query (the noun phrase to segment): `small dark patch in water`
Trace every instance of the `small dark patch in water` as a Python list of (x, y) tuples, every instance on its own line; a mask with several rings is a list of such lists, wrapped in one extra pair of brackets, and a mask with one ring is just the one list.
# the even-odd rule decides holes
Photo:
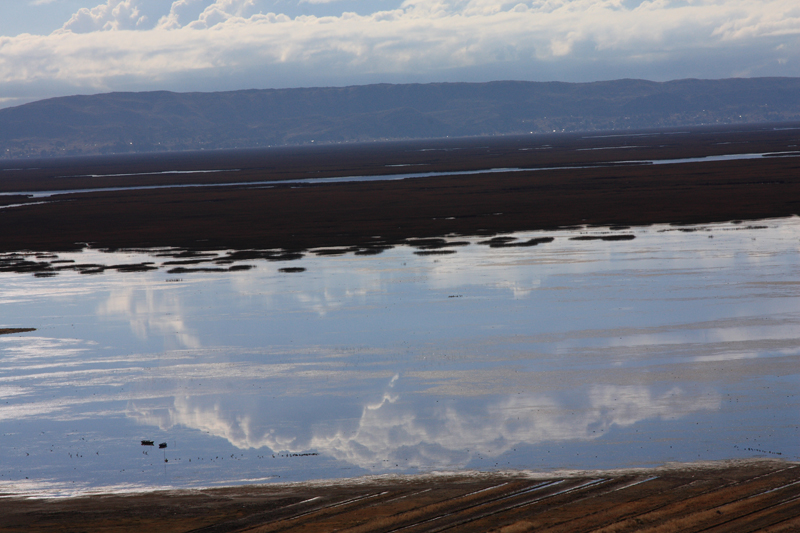
[(408, 244), (416, 248), (423, 250), (430, 250), (453, 247), (466, 246), (470, 245), (471, 243), (467, 241), (448, 241), (444, 239), (428, 239), (423, 242), (418, 241), (414, 242), (409, 242)]
[(149, 271), (158, 270), (158, 267), (151, 262), (144, 262), (142, 263), (132, 264), (128, 264), (112, 265), (105, 268), (109, 269), (113, 269), (122, 272), (126, 273), (131, 272), (144, 272)]
[(239, 265), (231, 266), (228, 270), (229, 272), (246, 271), (256, 267), (256, 266), (247, 264), (248, 265)]
[(320, 256), (337, 256), (344, 255), (350, 252), (358, 252), (361, 248), (353, 247), (348, 248), (325, 248), (319, 249), (312, 251), (315, 255)]
[(70, 264), (58, 267), (57, 266), (57, 270), (85, 270), (90, 269), (88, 270), (104, 269), (105, 267), (104, 265), (96, 264), (88, 264), (82, 263), (80, 264)]
[(201, 252), (189, 250), (183, 250), (179, 251), (170, 251), (154, 254), (154, 256), (159, 257), (187, 258), (213, 258), (218, 255), (215, 253), (205, 252)]
[(539, 238), (533, 238), (529, 240), (520, 242), (500, 242), (489, 244), (490, 248), (499, 248), (522, 247), (528, 247), (535, 246), (539, 244), (548, 243), (552, 242), (555, 239), (552, 237), (543, 237)]
[(618, 235), (596, 236), (579, 236), (570, 238), (570, 240), (587, 241), (593, 240), (614, 241), (626, 241), (635, 239), (635, 235), (629, 234), (624, 235)]
[(47, 271), (45, 272), (36, 272), (33, 274), (35, 278), (36, 277), (42, 278), (51, 277), (57, 276), (59, 274), (56, 272), (51, 272)]
[(414, 252), (415, 255), (423, 256), (432, 255), (444, 255), (455, 254), (457, 250), (419, 250)]
[(305, 254), (299, 253), (285, 253), (265, 258), (270, 261), (285, 261), (298, 260), (303, 258)]
[(0, 335), (20, 333), (36, 331), (36, 328), (0, 328)]
[(518, 240), (516, 237), (504, 236), (496, 237), (483, 241), (479, 241), (478, 244), (493, 246), (494, 245), (498, 245)]
[(420, 238), (416, 239), (406, 239), (406, 244), (416, 247), (435, 245), (446, 243), (446, 239), (442, 238)]
[(31, 273), (47, 271), (53, 271), (51, 264), (47, 262), (30, 261), (22, 258), (23, 256), (13, 255), (0, 258), (0, 272)]
[(281, 268), (280, 267), (279, 272), (288, 273), (298, 273), (306, 271), (306, 269), (302, 267), (284, 267), (286, 268)]
[(198, 264), (206, 262), (211, 262), (213, 259), (190, 259), (186, 260), (181, 260), (167, 261), (162, 264), (164, 265), (185, 265)]
[(198, 272), (227, 272), (229, 269), (221, 268), (193, 268), (181, 267), (177, 267), (167, 271), (167, 273), (172, 274), (176, 274)]

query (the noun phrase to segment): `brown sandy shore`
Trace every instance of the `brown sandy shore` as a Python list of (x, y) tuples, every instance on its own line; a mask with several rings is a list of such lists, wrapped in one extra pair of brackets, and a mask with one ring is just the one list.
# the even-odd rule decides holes
[(165, 532), (197, 531), (210, 533), (234, 531), (260, 533), (284, 531), (341, 532), (523, 532), (635, 531), (778, 532), (800, 531), (800, 464), (768, 460), (669, 465), (660, 468), (589, 472), (525, 473), (473, 473), (363, 478), (336, 482), (321, 482), (122, 495), (96, 495), (62, 499), (26, 499), (12, 496), (0, 499), (0, 531)]

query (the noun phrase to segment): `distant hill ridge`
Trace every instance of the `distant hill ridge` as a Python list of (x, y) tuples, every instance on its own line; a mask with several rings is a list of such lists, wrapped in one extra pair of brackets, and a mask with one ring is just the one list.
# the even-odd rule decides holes
[(533, 132), (618, 130), (712, 124), (800, 121), (800, 78), (739, 78), (720, 80), (693, 79), (659, 82), (629, 79), (588, 83), (502, 81), (479, 83), (387, 84), (343, 87), (252, 90), (207, 93), (131, 92), (54, 98), (0, 110), (0, 158), (258, 147), (296, 144), (350, 142), (401, 139), (518, 134)]

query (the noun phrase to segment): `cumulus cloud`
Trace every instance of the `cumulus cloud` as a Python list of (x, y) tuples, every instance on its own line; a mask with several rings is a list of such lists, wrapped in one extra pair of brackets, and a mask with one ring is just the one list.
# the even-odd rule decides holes
[[(301, 85), (313, 79), (319, 83), (338, 84), (365, 80), (440, 80), (454, 77), (532, 79), (560, 78), (578, 81), (612, 77), (648, 77), (655, 80), (689, 76), (724, 77), (739, 75), (800, 75), (800, 11), (791, 0), (707, 0), (696, 2), (653, 0), (636, 5), (616, 0), (405, 0), (398, 8), (361, 14), (345, 12), (337, 16), (291, 15), (266, 11), (258, 0), (175, 0), (157, 17), (145, 15), (142, 0), (108, 0), (97, 7), (80, 9), (62, 28), (50, 35), (23, 35), (0, 38), (0, 83), (9, 87), (59, 83), (98, 90), (129, 88), (175, 88), (178, 80), (193, 79), (196, 88), (203, 88), (203, 82), (224, 78), (233, 86), (258, 80), (260, 86)], [(285, 76), (278, 82), (277, 71)]]
[(82, 8), (71, 17), (64, 25), (62, 30), (77, 33), (88, 33), (96, 31), (115, 30), (128, 30), (135, 29), (147, 22), (147, 17), (141, 14), (138, 8), (136, 0), (107, 0), (107, 3), (99, 5), (93, 8)]
[(177, 0), (170, 6), (170, 13), (159, 21), (158, 26), (165, 29), (177, 29), (183, 27), (188, 27), (194, 29), (207, 29), (234, 18), (241, 18), (248, 17), (256, 13), (257, 9), (255, 0), (216, 0), (210, 5), (206, 5), (208, 1), (200, 0)]

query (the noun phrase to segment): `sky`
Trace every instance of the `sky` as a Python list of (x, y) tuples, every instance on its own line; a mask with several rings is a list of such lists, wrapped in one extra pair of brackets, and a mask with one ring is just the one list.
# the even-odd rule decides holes
[(800, 2), (794, 0), (99, 0), (0, 0), (0, 108), (50, 97), (116, 91), (209, 91), (395, 83), (463, 82), (507, 80), (587, 82), (623, 78), (665, 81), (673, 79), (775, 76), (800, 76)]

